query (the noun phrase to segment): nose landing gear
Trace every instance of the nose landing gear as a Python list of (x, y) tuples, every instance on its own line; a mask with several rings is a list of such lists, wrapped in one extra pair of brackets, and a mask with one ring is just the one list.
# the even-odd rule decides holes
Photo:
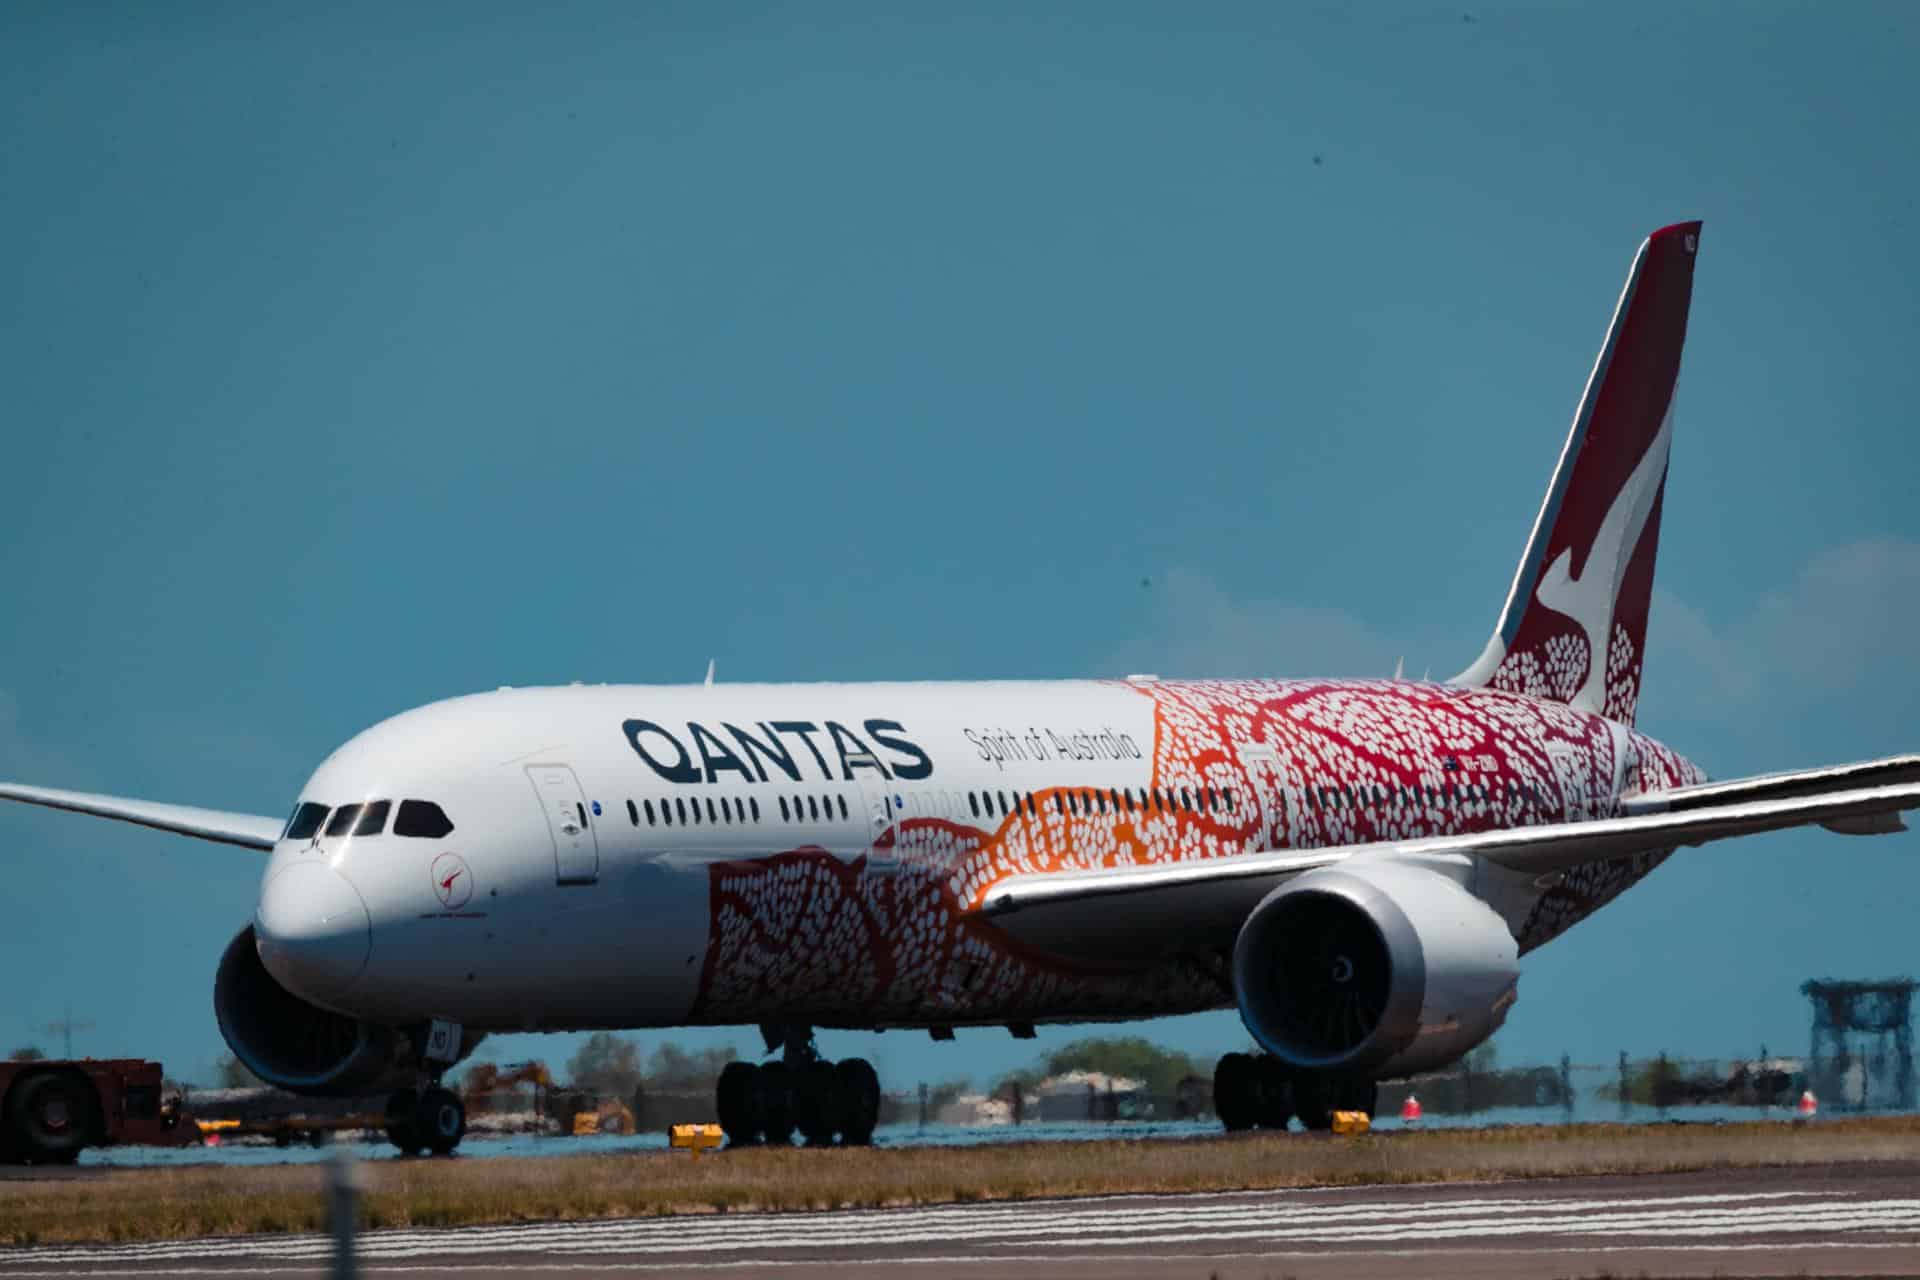
[(1330, 1130), (1334, 1111), (1342, 1110), (1362, 1111), (1373, 1116), (1377, 1103), (1377, 1084), (1363, 1077), (1291, 1071), (1269, 1054), (1229, 1053), (1217, 1063), (1214, 1082), (1215, 1113), (1228, 1131), (1241, 1131), (1257, 1126), (1283, 1131), (1295, 1115), (1309, 1132)]
[(769, 1048), (781, 1047), (782, 1058), (760, 1065), (736, 1061), (723, 1069), (716, 1088), (717, 1111), (730, 1145), (791, 1143), (796, 1130), (810, 1147), (834, 1145), (857, 1146), (870, 1144), (878, 1116), (881, 1089), (875, 1070), (864, 1058), (832, 1062), (820, 1057), (814, 1046), (812, 1029), (804, 1026), (764, 1026)]

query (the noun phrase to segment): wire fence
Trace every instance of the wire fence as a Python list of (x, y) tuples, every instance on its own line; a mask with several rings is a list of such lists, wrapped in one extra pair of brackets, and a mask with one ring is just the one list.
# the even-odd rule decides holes
[[(1575, 1063), (1564, 1057), (1555, 1064), (1479, 1068), (1465, 1062), (1443, 1071), (1380, 1084), (1376, 1112), (1381, 1117), (1397, 1116), (1414, 1096), (1424, 1117), (1546, 1123), (1675, 1118), (1724, 1118), (1794, 1111), (1810, 1091), (1822, 1112), (1890, 1112), (1916, 1109), (1913, 1065), (1894, 1052), (1874, 1052), (1813, 1060), (1762, 1054), (1749, 1058), (1619, 1057), (1612, 1064)], [(1045, 1081), (1017, 1089), (1010, 1083), (976, 1094), (927, 1084), (883, 1095), (879, 1124), (923, 1127), (1082, 1123), (1212, 1121), (1214, 1112), (1211, 1078), (1191, 1075), (1169, 1091), (1155, 1092), (1123, 1079)], [(515, 1132), (578, 1131), (584, 1115), (589, 1131), (645, 1133), (676, 1124), (710, 1122), (715, 1114), (712, 1089), (653, 1090), (642, 1087), (618, 1099), (576, 1090), (515, 1090), (468, 1097), (470, 1121), (477, 1128)]]

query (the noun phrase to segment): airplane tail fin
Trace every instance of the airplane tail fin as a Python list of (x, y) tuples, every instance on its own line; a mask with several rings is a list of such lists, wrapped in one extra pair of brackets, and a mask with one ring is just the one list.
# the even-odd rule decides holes
[(1563, 702), (1631, 725), (1635, 717), (1671, 435), (1673, 402), (1688, 314), (1700, 224), (1697, 220), (1662, 228), (1643, 241), (1633, 263), (1494, 634), (1478, 660), (1451, 683), (1473, 687), (1490, 686)]

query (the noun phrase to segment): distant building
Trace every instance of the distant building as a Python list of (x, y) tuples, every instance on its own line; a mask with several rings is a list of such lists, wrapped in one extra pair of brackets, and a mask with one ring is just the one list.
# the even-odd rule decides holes
[(1035, 1089), (1038, 1105), (1028, 1113), (1042, 1122), (1101, 1121), (1123, 1118), (1135, 1118), (1151, 1113), (1151, 1102), (1142, 1081), (1094, 1071), (1077, 1070), (1044, 1079)]

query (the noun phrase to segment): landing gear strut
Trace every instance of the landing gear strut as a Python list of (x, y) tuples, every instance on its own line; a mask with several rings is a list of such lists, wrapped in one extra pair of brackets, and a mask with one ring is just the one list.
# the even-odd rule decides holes
[(1377, 1087), (1374, 1081), (1360, 1077), (1289, 1071), (1278, 1059), (1266, 1054), (1229, 1053), (1217, 1063), (1214, 1082), (1214, 1109), (1226, 1130), (1239, 1131), (1258, 1126), (1283, 1132), (1295, 1115), (1308, 1131), (1330, 1130), (1335, 1110), (1365, 1111), (1370, 1117), (1376, 1110)]
[(770, 1024), (762, 1028), (770, 1054), (778, 1048), (782, 1057), (759, 1065), (736, 1061), (724, 1067), (716, 1088), (717, 1111), (730, 1145), (747, 1145), (762, 1141), (775, 1146), (792, 1142), (796, 1129), (808, 1146), (846, 1145), (869, 1145), (877, 1122), (880, 1099), (879, 1081), (871, 1064), (861, 1058), (832, 1062), (820, 1057), (814, 1046), (812, 1028), (802, 1025)]

